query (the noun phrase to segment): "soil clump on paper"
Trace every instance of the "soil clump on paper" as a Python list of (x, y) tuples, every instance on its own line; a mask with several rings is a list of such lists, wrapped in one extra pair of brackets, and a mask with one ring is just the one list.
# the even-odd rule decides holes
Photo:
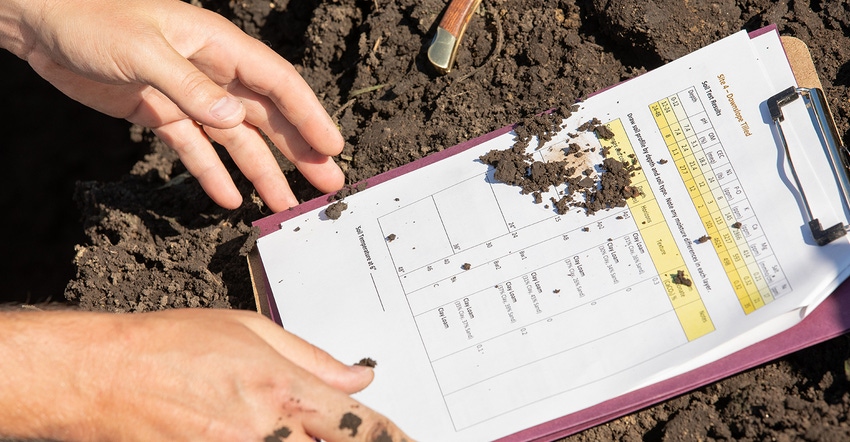
[[(446, 2), (434, 0), (305, 0), (193, 0), (197, 4), (219, 12), (290, 60), (311, 86), (339, 126), (347, 143), (337, 161), (353, 184), (507, 125), (524, 122), (528, 133), (546, 133), (545, 111), (569, 109), (580, 98), (638, 75), (739, 30), (775, 23), (782, 34), (799, 37), (809, 46), (845, 145), (850, 127), (850, 8), (847, 2), (730, 1), (704, 2), (596, 0), (486, 0), (467, 28), (453, 71), (444, 77), (430, 70), (423, 53)], [(61, 301), (84, 310), (137, 312), (186, 307), (255, 308), (245, 256), (257, 237), (250, 223), (270, 213), (223, 150), (219, 149), (246, 202), (233, 212), (216, 207), (171, 151), (146, 130), (102, 116), (62, 97), (13, 56), (4, 53), (4, 112), (8, 182), (3, 186), (10, 231), (7, 240), (12, 263), (4, 268), (10, 285), (6, 300), (18, 302)], [(850, 338), (842, 336), (566, 438), (570, 441), (721, 440), (802, 440), (841, 441), (850, 439), (850, 383), (844, 362), (850, 357)], [(283, 157), (277, 156), (297, 196), (303, 201), (322, 196)], [(577, 167), (574, 177), (591, 177)]]
[[(639, 167), (633, 157), (625, 163), (608, 156), (608, 149), (602, 149), (602, 162), (593, 167), (584, 167), (578, 171), (574, 164), (584, 164), (582, 157), (593, 149), (582, 149), (575, 143), (568, 143), (568, 147), (563, 149), (564, 160), (547, 161), (534, 159), (534, 154), (527, 151), (530, 140), (537, 139), (538, 149), (560, 131), (569, 131), (569, 128), (561, 126), (562, 114), (551, 114), (543, 117), (535, 117), (517, 125), (515, 129), (515, 143), (511, 148), (503, 150), (492, 150), (480, 157), (481, 161), (494, 167), (494, 180), (520, 187), (523, 194), (532, 194), (534, 202), (538, 204), (543, 202), (542, 195), (556, 189), (559, 197), (550, 197), (553, 209), (559, 214), (564, 214), (572, 208), (578, 208), (588, 215), (604, 210), (625, 206), (628, 199), (640, 196), (640, 191), (631, 185), (631, 177)], [(595, 118), (575, 128), (579, 132), (594, 132), (599, 139), (613, 139), (613, 132)]]
[(670, 275), (673, 283), (690, 287), (692, 286), (693, 282), (690, 278), (688, 278), (684, 270), (678, 270), (677, 273)]
[(338, 201), (329, 205), (325, 210), (325, 214), (328, 219), (335, 220), (340, 218), (344, 212), (344, 211), (348, 209), (348, 204), (343, 201)]

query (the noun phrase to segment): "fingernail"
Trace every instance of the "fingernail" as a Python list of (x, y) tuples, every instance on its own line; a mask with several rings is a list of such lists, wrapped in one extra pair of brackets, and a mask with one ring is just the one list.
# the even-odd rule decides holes
[(222, 121), (230, 119), (241, 112), (242, 105), (241, 101), (229, 96), (225, 96), (213, 105), (210, 111), (213, 117)]

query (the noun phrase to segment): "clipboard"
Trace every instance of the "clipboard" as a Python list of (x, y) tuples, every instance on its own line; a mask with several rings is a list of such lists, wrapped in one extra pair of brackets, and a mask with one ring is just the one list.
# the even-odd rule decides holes
[[(599, 404), (508, 436), (503, 440), (550, 440), (574, 434), (696, 389), (797, 351), (844, 334), (850, 329), (850, 282), (846, 281), (799, 324), (786, 331), (718, 360), (678, 376), (617, 397)], [(848, 185), (847, 149), (841, 143), (810, 54), (804, 42), (794, 37), (780, 37), (798, 85), (768, 99), (777, 132), (781, 134), (783, 121), (782, 106), (796, 99), (804, 99), (813, 113), (813, 119), (822, 123), (819, 129), (826, 149), (836, 153), (835, 157), (830, 159), (836, 179), (844, 197), (845, 209), (850, 210), (847, 197)], [(278, 322), (277, 309), (269, 291), (266, 275), (257, 248), (253, 248), (247, 257), (258, 312)], [(844, 236), (848, 230), (846, 222), (823, 229), (818, 220), (809, 209), (809, 225), (818, 244), (822, 245)], [(273, 223), (268, 220), (262, 220), (254, 224), (261, 229), (261, 236), (269, 232)], [(775, 27), (769, 27), (758, 32), (775, 32)], [(305, 211), (325, 201), (314, 202), (312, 206), (308, 203)], [(787, 146), (783, 146), (789, 163), (791, 159)], [(427, 161), (438, 161), (441, 155), (436, 154)], [(499, 132), (511, 130), (505, 127)]]
[(814, 216), (795, 168), (789, 144), (784, 135), (783, 127), (784, 117), (782, 111), (783, 106), (799, 98), (805, 101), (813, 123), (815, 125), (828, 160), (831, 166), (845, 209), (850, 208), (850, 167), (850, 156), (838, 133), (827, 101), (807, 48), (801, 40), (791, 37), (781, 37), (798, 84), (797, 88), (792, 86), (767, 99), (767, 105), (783, 151), (788, 162), (800, 196), (812, 235), (818, 245), (825, 245), (845, 235), (850, 227), (845, 223), (840, 222), (824, 229), (819, 219)]

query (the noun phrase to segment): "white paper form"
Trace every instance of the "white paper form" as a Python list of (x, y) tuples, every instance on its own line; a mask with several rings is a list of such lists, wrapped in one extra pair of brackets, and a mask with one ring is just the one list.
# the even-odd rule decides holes
[[(338, 220), (327, 220), (321, 208), (282, 222), (280, 230), (257, 240), (261, 257), (284, 327), (349, 363), (368, 356), (378, 361), (375, 383), (355, 397), (393, 420), (417, 440), (494, 440), (695, 368), (785, 329), (800, 320), (800, 309), (825, 297), (845, 277), (850, 258), (846, 238), (820, 248), (813, 243), (783, 161), (765, 109), (765, 99), (795, 83), (775, 32), (752, 39), (743, 31), (646, 74), (589, 98), (565, 121), (566, 129), (534, 154), (540, 159), (557, 159), (580, 124), (597, 117), (615, 134), (607, 141), (583, 133), (578, 144), (609, 149), (612, 156), (641, 165), (631, 182), (642, 194), (623, 207), (588, 215), (575, 209), (559, 216), (549, 203), (536, 204), (515, 187), (494, 181), (492, 169), (478, 160), (485, 152), (512, 147), (514, 135), (508, 133), (345, 198), (348, 208)], [(841, 217), (830, 179), (819, 161), (820, 147), (804, 129), (785, 132), (813, 155), (794, 157), (795, 166), (805, 168), (806, 195), (823, 217)], [(680, 271), (694, 284), (675, 284), (672, 275)], [(556, 188), (543, 201), (559, 197)]]

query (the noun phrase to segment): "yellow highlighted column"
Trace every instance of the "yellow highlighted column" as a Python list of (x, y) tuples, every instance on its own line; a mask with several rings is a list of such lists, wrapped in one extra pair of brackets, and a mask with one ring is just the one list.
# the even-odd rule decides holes
[(769, 294), (770, 290), (760, 273), (755, 259), (745, 252), (749, 251), (744, 241), (738, 242), (729, 226), (736, 221), (722, 193), (715, 197), (715, 192), (721, 192), (713, 171), (709, 164), (710, 160), (704, 152), (677, 97), (673, 97), (650, 104), (650, 110), (665, 142), (692, 201), (712, 242), (737, 297), (745, 313), (749, 314), (765, 304), (765, 299), (762, 294)]
[[(648, 184), (646, 176), (642, 170), (637, 170), (632, 178), (631, 185), (642, 191), (639, 197), (629, 199), (627, 203), (656, 269), (663, 281), (666, 293), (688, 340), (694, 340), (715, 330), (713, 323), (701, 298), (694, 284), (674, 283), (674, 276), (680, 270), (685, 272), (685, 278), (690, 280), (684, 260), (671, 231), (664, 219), (661, 209)], [(624, 128), (620, 120), (614, 120), (607, 125), (614, 135), (610, 140), (601, 139), (602, 147), (607, 148), (621, 161), (628, 162), (636, 156), (632, 146), (628, 141)], [(676, 135), (668, 129), (664, 136), (674, 143)], [(659, 114), (664, 115), (659, 106)], [(682, 164), (687, 171), (688, 165)]]

